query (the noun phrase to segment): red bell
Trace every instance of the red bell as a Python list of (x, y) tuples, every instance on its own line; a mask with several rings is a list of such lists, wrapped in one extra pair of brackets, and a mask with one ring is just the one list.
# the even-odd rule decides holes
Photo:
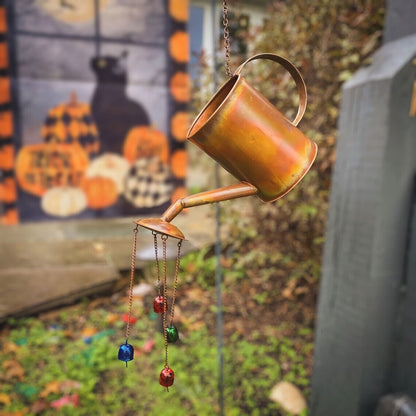
[(154, 298), (153, 304), (154, 312), (157, 313), (162, 313), (166, 311), (165, 306), (164, 297), (162, 296), (158, 296)]
[(173, 385), (174, 381), (174, 372), (171, 368), (167, 367), (165, 367), (161, 372), (160, 374), (159, 383), (162, 386), (167, 388), (168, 387)]

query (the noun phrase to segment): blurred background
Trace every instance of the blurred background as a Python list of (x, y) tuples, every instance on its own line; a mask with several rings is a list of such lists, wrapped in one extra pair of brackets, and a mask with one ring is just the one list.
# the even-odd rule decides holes
[[(413, 307), (416, 294), (415, 172), (416, 168), (416, 3), (412, 0), (243, 0), (227, 0), (232, 70), (255, 53), (270, 52), (286, 57), (300, 69), (308, 89), (308, 108), (298, 128), (320, 147), (316, 161), (303, 181), (281, 200), (267, 204), (254, 197), (189, 209), (174, 220), (189, 240), (183, 246), (175, 313), (180, 340), (169, 348), (169, 362), (175, 373), (175, 383), (167, 394), (158, 382), (164, 351), (160, 322), (152, 307), (156, 282), (152, 234), (140, 231), (137, 246), (130, 343), (135, 346), (135, 359), (126, 368), (116, 357), (128, 318), (128, 293), (134, 219), (161, 215), (177, 198), (235, 183), (235, 179), (195, 146), (185, 141), (190, 123), (226, 78), (222, 0), (0, 0), (0, 415), (268, 415), (359, 416), (416, 415), (416, 347), (416, 312)], [(295, 117), (299, 100), (295, 83), (281, 67), (269, 61), (249, 63), (243, 76), (290, 120)], [(168, 275), (174, 273), (173, 248), (168, 246)]]

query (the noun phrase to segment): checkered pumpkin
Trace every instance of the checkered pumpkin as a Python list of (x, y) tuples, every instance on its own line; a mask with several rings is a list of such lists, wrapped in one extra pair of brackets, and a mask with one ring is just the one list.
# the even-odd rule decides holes
[(88, 155), (94, 155), (98, 153), (100, 145), (97, 127), (92, 117), (89, 104), (85, 103), (81, 103), (77, 101), (75, 95), (71, 95), (71, 102), (60, 104), (50, 109), (42, 127), (42, 137), (45, 142), (73, 143), (78, 142), (84, 149)]
[(150, 158), (140, 158), (131, 166), (127, 175), (124, 196), (132, 205), (138, 208), (158, 206), (170, 200), (173, 189), (171, 174), (169, 167), (156, 157)]

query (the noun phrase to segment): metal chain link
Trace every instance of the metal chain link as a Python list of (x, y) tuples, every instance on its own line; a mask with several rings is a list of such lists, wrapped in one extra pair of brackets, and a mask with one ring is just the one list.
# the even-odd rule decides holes
[(168, 237), (167, 235), (162, 235), (163, 253), (163, 283), (164, 287), (163, 288), (164, 306), (163, 310), (164, 310), (162, 319), (163, 323), (164, 340), (165, 354), (165, 368), (168, 368), (168, 351), (167, 330), (166, 332), (167, 325), (167, 321), (166, 317), (167, 313), (167, 256), (166, 252), (167, 250), (167, 246), (166, 241)]
[(133, 286), (135, 270), (136, 252), (137, 242), (138, 226), (137, 224), (134, 230), (133, 244), (131, 260), (130, 283), (129, 287), (129, 291), (128, 308), (129, 306), (128, 316), (125, 336), (126, 334), (126, 342), (129, 337), (130, 333), (130, 323), (132, 311), (133, 295)]
[(157, 237), (157, 233), (153, 231), (152, 233), (154, 238), (154, 242), (155, 258), (155, 265), (157, 273), (157, 279), (158, 295), (161, 296), (161, 290), (160, 271), (158, 255), (158, 248)]
[(228, 10), (227, 1), (223, 0), (223, 24), (224, 36), (225, 58), (225, 64), (226, 74), (228, 77), (232, 77), (232, 72), (230, 66), (230, 38), (229, 27)]

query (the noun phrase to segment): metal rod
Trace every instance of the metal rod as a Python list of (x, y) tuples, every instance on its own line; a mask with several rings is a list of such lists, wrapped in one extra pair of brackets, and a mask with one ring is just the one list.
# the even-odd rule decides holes
[[(216, 265), (215, 276), (217, 308), (217, 348), (218, 370), (218, 395), (219, 415), (224, 416), (224, 411), (225, 407), (224, 402), (224, 363), (223, 340), (223, 325), (222, 302), (222, 295), (221, 291), (222, 281), (221, 252), (221, 232), (220, 209), (218, 201), (215, 205), (216, 229), (216, 238), (215, 249)], [(216, 0), (211, 0), (211, 3), (213, 47), (212, 53), (213, 59), (213, 93), (215, 94), (218, 87), (218, 77), (216, 72), (217, 64), (217, 49), (216, 45), (218, 40), (216, 12)], [(215, 165), (215, 184), (216, 188), (220, 188), (219, 166), (217, 162)]]
[[(172, 221), (184, 208), (186, 208), (234, 199), (247, 196), (254, 195), (258, 192), (257, 188), (246, 182), (241, 182), (233, 185), (188, 196), (178, 200), (165, 211), (160, 218), (165, 221), (168, 222)], [(219, 175), (217, 171), (215, 175)]]

